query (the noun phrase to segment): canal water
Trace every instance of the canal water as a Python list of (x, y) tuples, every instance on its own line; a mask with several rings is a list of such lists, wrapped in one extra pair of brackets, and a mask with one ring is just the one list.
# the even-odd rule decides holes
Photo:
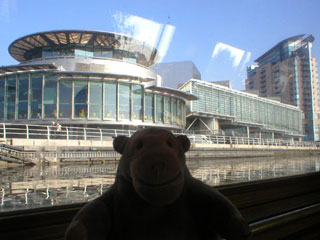
[[(52, 166), (41, 166), (6, 168), (0, 168), (1, 179), (0, 186), (0, 212), (58, 205), (89, 201), (101, 195), (113, 183), (117, 167), (117, 162), (109, 162), (104, 164), (100, 164), (88, 165), (80, 164)], [(273, 178), (319, 171), (320, 167), (320, 157), (279, 158), (269, 157), (260, 157), (258, 158), (214, 159), (204, 159), (188, 160), (187, 164), (193, 176), (210, 185), (215, 186), (219, 185)]]

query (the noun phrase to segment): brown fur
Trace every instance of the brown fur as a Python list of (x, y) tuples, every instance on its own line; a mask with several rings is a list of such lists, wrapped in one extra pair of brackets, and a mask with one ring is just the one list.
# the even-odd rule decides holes
[(190, 144), (189, 140), (185, 135), (175, 136), (170, 132), (162, 129), (149, 128), (136, 132), (131, 138), (120, 136), (114, 139), (114, 149), (123, 155), (119, 163), (115, 184), (100, 197), (88, 204), (79, 212), (70, 225), (66, 235), (66, 239), (201, 239), (217, 239), (218, 234), (227, 239), (246, 239), (251, 234), (248, 226), (231, 202), (214, 189), (193, 178), (186, 166), (185, 153), (189, 150)]

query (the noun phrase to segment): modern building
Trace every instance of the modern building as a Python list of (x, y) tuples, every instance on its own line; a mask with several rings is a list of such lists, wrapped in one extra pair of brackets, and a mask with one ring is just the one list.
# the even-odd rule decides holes
[(68, 125), (126, 128), (152, 125), (172, 129), (184, 129), (185, 123), (186, 101), (197, 99), (193, 95), (179, 90), (162, 87), (159, 83), (159, 77), (150, 67), (156, 63), (158, 58), (158, 51), (145, 43), (124, 35), (107, 32), (74, 30), (35, 33), (15, 40), (9, 47), (9, 52), (20, 64), (0, 67), (0, 121), (7, 123), (49, 124), (53, 121)]
[(255, 60), (256, 64), (247, 69), (246, 91), (254, 90), (258, 92), (259, 96), (277, 99), (283, 103), (297, 106), (304, 112), (304, 117), (302, 122), (305, 138), (305, 140), (309, 140), (320, 141), (320, 135), (319, 130), (320, 124), (319, 95), (317, 65), (316, 60), (312, 55), (312, 44), (315, 38), (311, 35), (298, 35), (284, 40), (279, 43)]
[(199, 71), (195, 65), (192, 61), (182, 61), (178, 62), (158, 63), (152, 67), (152, 68), (155, 72), (161, 76), (163, 85), (172, 88), (177, 88), (184, 83), (190, 79), (201, 79), (201, 75)]
[(261, 138), (288, 138), (300, 140), (303, 135), (302, 124), (303, 113), (299, 108), (291, 105), (281, 103), (277, 101), (265, 98), (261, 98), (256, 95), (241, 91), (232, 89), (228, 87), (213, 83), (195, 79), (191, 79), (178, 88), (196, 96), (200, 99), (199, 100), (188, 102), (187, 107), (186, 124), (186, 129), (197, 132), (208, 133), (221, 133), (225, 135), (254, 137)]
[[(226, 80), (215, 84), (192, 78), (194, 76), (200, 79), (200, 74), (192, 62), (169, 63), (171, 74), (161, 78), (151, 67), (159, 60), (157, 49), (149, 46), (145, 43), (124, 35), (107, 32), (74, 30), (35, 33), (15, 40), (9, 47), (9, 52), (20, 64), (0, 67), (0, 121), (4, 123), (31, 124), (49, 125), (54, 121), (66, 126), (82, 126), (112, 129), (133, 129), (146, 126), (157, 126), (179, 131), (188, 130), (198, 133), (205, 133), (266, 138), (291, 137), (296, 139), (302, 136), (302, 113), (299, 108), (232, 89)], [(165, 86), (175, 82), (181, 84), (179, 89), (161, 86), (162, 79)]]

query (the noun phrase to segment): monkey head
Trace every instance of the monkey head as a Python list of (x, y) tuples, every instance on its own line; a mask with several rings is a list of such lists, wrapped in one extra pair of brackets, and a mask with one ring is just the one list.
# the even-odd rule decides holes
[(119, 136), (114, 139), (113, 144), (114, 149), (122, 155), (118, 168), (118, 174), (125, 178), (126, 180), (131, 182), (136, 193), (144, 200), (148, 203), (155, 206), (163, 206), (173, 203), (181, 194), (184, 186), (185, 174), (187, 172), (186, 167), (185, 153), (190, 149), (190, 142), (186, 135), (182, 135), (176, 136), (164, 129), (148, 128), (140, 130), (133, 134), (130, 138), (125, 136)]

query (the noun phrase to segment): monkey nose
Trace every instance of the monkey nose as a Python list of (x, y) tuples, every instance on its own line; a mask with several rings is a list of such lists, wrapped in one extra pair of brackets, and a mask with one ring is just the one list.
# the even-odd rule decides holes
[(156, 178), (157, 179), (159, 179), (164, 172), (165, 170), (165, 165), (166, 167), (165, 161), (158, 161), (160, 162), (156, 162), (151, 165), (151, 170), (153, 174)]

